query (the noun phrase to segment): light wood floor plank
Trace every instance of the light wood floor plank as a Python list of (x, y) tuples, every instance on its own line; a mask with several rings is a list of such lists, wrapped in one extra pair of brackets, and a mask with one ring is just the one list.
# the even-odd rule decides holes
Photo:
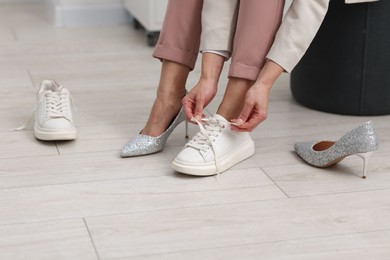
[(5, 42), (10, 42), (14, 43), (15, 41), (15, 35), (13, 31), (12, 32), (12, 28), (0, 26), (0, 43)]
[(367, 179), (362, 179), (363, 162), (361, 158), (354, 156), (348, 157), (334, 166), (325, 169), (317, 168), (304, 164), (304, 163), (286, 166), (279, 166), (262, 168), (288, 195), (290, 197), (310, 196), (336, 193), (353, 192), (367, 190), (371, 190), (390, 189), (390, 169), (388, 161), (390, 153), (386, 153), (379, 155), (373, 155), (371, 159), (368, 168)]
[(129, 212), (152, 211), (161, 209), (194, 207), (252, 201), (257, 200), (284, 199), (286, 195), (259, 169), (235, 170), (220, 176), (218, 181), (214, 178), (193, 178), (177, 175), (149, 178), (126, 179), (122, 180), (61, 185), (21, 188), (0, 190), (0, 207), (4, 211), (0, 216), (0, 225), (27, 222), (100, 215), (117, 214)]
[(47, 156), (0, 159), (1, 168), (0, 183), (0, 187), (3, 189), (22, 187), (43, 186), (60, 184), (79, 183), (92, 182), (104, 180), (114, 180), (130, 178), (138, 178), (150, 176), (161, 176), (173, 174), (170, 164), (175, 155), (167, 148), (168, 152), (164, 152), (146, 157), (142, 157), (123, 159), (119, 158), (119, 150), (98, 153), (94, 153), (90, 155), (83, 154), (55, 155)]
[[(11, 131), (7, 132), (1, 133), (2, 139), (0, 139), (0, 159), (16, 158), (13, 162), (7, 161), (9, 163), (9, 167), (15, 169), (13, 163), (17, 164), (17, 160), (21, 157), (36, 157), (48, 155), (58, 155), (58, 151), (56, 147), (54, 142), (46, 142), (38, 141), (33, 135), (32, 131)], [(5, 170), (0, 168), (0, 172)], [(20, 124), (14, 127), (18, 126), (24, 122), (20, 122)], [(3, 162), (6, 160), (2, 160)]]
[[(389, 190), (379, 191), (290, 199), (195, 208), (120, 215), (116, 216), (96, 217), (87, 218), (87, 223), (90, 229), (92, 237), (102, 259), (125, 259), (134, 256), (153, 254), (161, 254), (191, 250), (201, 250), (213, 248), (223, 248), (245, 244), (266, 243), (284, 241), (286, 246), (295, 244), (292, 240), (334, 236), (360, 232), (378, 231), (378, 226), (382, 230), (389, 230), (390, 204)], [(321, 252), (318, 245), (312, 249), (318, 256)], [(305, 253), (305, 248), (301, 250), (292, 251), (298, 253)], [(373, 253), (376, 253), (375, 244), (371, 244)], [(385, 250), (382, 245), (378, 253)], [(382, 238), (382, 243), (390, 240)], [(264, 255), (260, 251), (259, 260)], [(222, 253), (222, 250), (215, 250), (216, 253)], [(358, 246), (361, 242), (357, 241), (354, 245)], [(280, 255), (275, 251), (275, 257)], [(346, 239), (340, 238), (344, 243)]]
[[(11, 68), (5, 68), (5, 66), (1, 66), (3, 69), (0, 70), (0, 87), (2, 91), (7, 90), (5, 91), (9, 91), (13, 90), (16, 93), (22, 89), (23, 90), (27, 86), (32, 86), (32, 83), (30, 77), (28, 73), (28, 69), (23, 67), (14, 68), (10, 69)], [(7, 97), (7, 93), (4, 93), (5, 97)], [(2, 99), (2, 102), (6, 101), (6, 99)], [(1, 50), (1, 45), (0, 48)], [(1, 55), (0, 58), (1, 60)]]
[(145, 255), (138, 257), (123, 258), (119, 257), (114, 259), (149, 260), (156, 259), (160, 260), (179, 259), (185, 259), (189, 260), (194, 259), (213, 259), (217, 260), (238, 259), (256, 260), (260, 259), (281, 260), (313, 260), (336, 259), (349, 259), (364, 260), (369, 259), (386, 260), (390, 254), (390, 250), (389, 246), (390, 240), (390, 230), (378, 231), (343, 235), (284, 241), (224, 247), (210, 249), (185, 251), (167, 254)]
[(9, 260), (40, 260), (45, 259), (68, 260), (98, 260), (95, 252), (86, 227), (82, 219), (75, 219), (69, 220), (33, 223), (14, 225), (0, 226), (0, 259)]

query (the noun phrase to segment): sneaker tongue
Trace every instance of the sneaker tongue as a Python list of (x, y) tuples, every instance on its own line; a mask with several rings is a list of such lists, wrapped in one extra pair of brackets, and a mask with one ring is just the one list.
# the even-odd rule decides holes
[(228, 122), (225, 118), (220, 115), (216, 114), (215, 113), (212, 117), (212, 118), (217, 120), (221, 122), (228, 123)]
[(48, 80), (44, 80), (41, 84), (41, 89), (44, 91), (56, 92), (60, 92), (62, 88), (62, 87), (55, 82), (56, 81)]

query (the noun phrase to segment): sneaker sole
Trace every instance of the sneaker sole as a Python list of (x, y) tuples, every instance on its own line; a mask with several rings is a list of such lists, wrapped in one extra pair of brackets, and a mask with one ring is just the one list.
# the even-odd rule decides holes
[[(229, 169), (236, 164), (250, 157), (254, 154), (255, 150), (253, 141), (251, 141), (246, 143), (224, 157), (221, 161), (221, 166), (220, 173), (221, 173)], [(196, 176), (209, 176), (216, 175), (216, 167), (214, 162), (209, 163), (201, 165), (188, 165), (181, 162), (175, 159), (172, 163), (172, 168), (176, 171), (184, 174)]]
[(56, 131), (44, 129), (34, 126), (34, 134), (37, 139), (45, 141), (58, 141), (75, 140), (77, 136), (77, 132), (75, 128), (69, 129), (62, 131)]

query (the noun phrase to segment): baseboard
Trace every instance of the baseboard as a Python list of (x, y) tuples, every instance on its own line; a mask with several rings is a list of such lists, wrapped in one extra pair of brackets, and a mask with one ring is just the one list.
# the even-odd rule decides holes
[(123, 4), (82, 5), (72, 5), (70, 6), (56, 5), (51, 1), (46, 1), (48, 13), (48, 15), (55, 25), (61, 27), (68, 27), (91, 26), (102, 26), (111, 25), (126, 24), (131, 21), (131, 16), (126, 10)]
[(43, 1), (41, 0), (0, 0), (0, 4), (5, 4), (9, 5), (10, 4), (33, 4), (40, 3)]

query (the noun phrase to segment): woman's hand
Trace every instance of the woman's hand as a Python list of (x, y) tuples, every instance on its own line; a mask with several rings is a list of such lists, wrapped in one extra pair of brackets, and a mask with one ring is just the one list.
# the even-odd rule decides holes
[(217, 85), (213, 83), (206, 80), (201, 79), (182, 100), (182, 102), (185, 112), (187, 119), (190, 120), (193, 116), (199, 121), (204, 115), (203, 110), (212, 100), (215, 96), (217, 92)]
[(269, 88), (261, 85), (262, 84), (254, 84), (248, 91), (246, 95), (244, 107), (237, 120), (231, 120), (236, 124), (232, 125), (232, 130), (243, 132), (249, 132), (256, 128), (258, 125), (266, 119), (268, 114), (269, 94)]
[(244, 107), (238, 118), (236, 120), (232, 120), (236, 125), (232, 125), (232, 129), (236, 131), (244, 131), (248, 132), (254, 129), (262, 122), (266, 119), (268, 114), (269, 94), (272, 87), (277, 78), (283, 73), (284, 69), (279, 65), (271, 60), (267, 60), (264, 66), (259, 74), (258, 78), (252, 87), (247, 91)]
[(202, 54), (202, 66), (201, 75), (199, 81), (183, 99), (182, 102), (185, 112), (187, 119), (190, 120), (193, 116), (199, 120), (203, 117), (203, 110), (211, 101), (215, 96), (217, 92), (219, 78), (222, 70), (225, 59), (223, 56), (212, 53), (207, 52)]

